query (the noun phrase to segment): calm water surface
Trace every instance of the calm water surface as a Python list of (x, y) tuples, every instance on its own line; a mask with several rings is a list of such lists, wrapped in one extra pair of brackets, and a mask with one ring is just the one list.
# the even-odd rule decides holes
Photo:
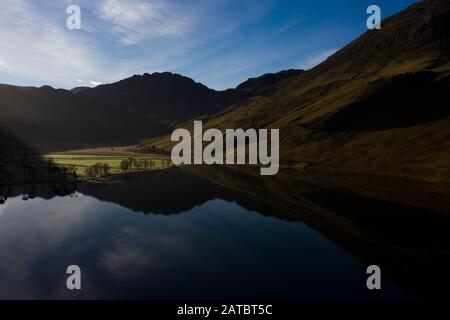
[[(359, 248), (353, 234), (346, 240), (345, 229), (321, 228), (311, 226), (330, 224), (325, 218), (317, 220), (307, 218), (309, 214), (326, 216), (331, 209), (319, 207), (308, 199), (311, 195), (304, 190), (282, 201), (274, 195), (279, 192), (281, 198), (286, 193), (275, 190), (243, 192), (253, 182), (251, 177), (245, 181), (226, 179), (234, 187), (226, 186), (222, 176), (216, 176), (210, 181), (203, 176), (178, 171), (116, 181), (107, 185), (79, 186), (77, 191), (65, 196), (43, 197), (37, 196), (24, 202), (22, 194), (9, 197), (0, 209), (0, 298), (90, 298), (148, 298), (152, 299), (239, 298), (409, 298), (417, 295), (395, 277), (395, 270), (384, 277), (382, 292), (367, 291), (365, 270), (371, 257), (374, 264), (382, 264), (385, 258), (369, 245)], [(70, 291), (66, 289), (66, 267), (73, 264), (80, 266), (82, 273), (82, 291)], [(296, 219), (297, 211), (311, 210)], [(368, 199), (366, 206), (373, 205)], [(354, 244), (347, 247), (346, 242)]]

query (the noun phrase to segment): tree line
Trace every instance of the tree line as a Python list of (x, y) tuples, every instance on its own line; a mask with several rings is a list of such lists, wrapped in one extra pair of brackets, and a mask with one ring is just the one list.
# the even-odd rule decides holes
[(85, 172), (86, 176), (93, 179), (97, 178), (106, 177), (110, 175), (110, 168), (109, 164), (105, 163), (97, 163), (93, 165), (86, 167)]
[[(147, 159), (139, 159), (131, 157), (130, 158), (122, 160), (120, 164), (120, 171), (125, 172), (132, 170), (148, 170), (156, 167), (156, 161)], [(85, 173), (88, 178), (93, 179), (108, 177), (110, 174), (111, 167), (106, 163), (100, 163), (100, 162), (85, 168)], [(163, 167), (170, 167), (171, 163), (170, 160), (164, 159), (160, 161)]]
[[(122, 160), (120, 167), (122, 171), (137, 170), (145, 170), (155, 168), (156, 164), (155, 160), (143, 159), (138, 159), (130, 157), (130, 158)], [(161, 161), (163, 166), (169, 167), (170, 165), (170, 160), (166, 160), (164, 159), (162, 160)]]

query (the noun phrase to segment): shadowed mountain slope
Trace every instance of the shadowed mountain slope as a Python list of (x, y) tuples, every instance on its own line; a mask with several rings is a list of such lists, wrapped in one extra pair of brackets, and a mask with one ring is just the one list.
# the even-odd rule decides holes
[(137, 75), (112, 84), (103, 85), (93, 88), (78, 87), (70, 91), (44, 86), (39, 88), (31, 87), (19, 87), (7, 85), (0, 85), (0, 125), (19, 138), (41, 151), (57, 151), (90, 147), (125, 145), (135, 143), (137, 139), (165, 134), (178, 122), (202, 115), (212, 114), (223, 110), (230, 105), (262, 92), (272, 92), (283, 80), (301, 72), (296, 70), (291, 70), (277, 74), (265, 76), (251, 80), (251, 84), (245, 84), (240, 87), (223, 91), (215, 91), (186, 77), (170, 73), (160, 73)]

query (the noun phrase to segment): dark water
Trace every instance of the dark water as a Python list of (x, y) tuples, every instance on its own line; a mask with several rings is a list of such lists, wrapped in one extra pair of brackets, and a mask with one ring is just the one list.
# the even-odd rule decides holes
[[(8, 189), (10, 197), (0, 207), (0, 298), (140, 298), (163, 299), (228, 298), (265, 298), (320, 299), (324, 298), (401, 299), (439, 294), (448, 282), (448, 238), (445, 194), (438, 190), (428, 190), (434, 197), (431, 205), (426, 198), (414, 197), (410, 204), (407, 197), (417, 186), (405, 191), (406, 198), (394, 192), (396, 202), (391, 201), (392, 193), (373, 195), (373, 185), (365, 181), (358, 186), (359, 194), (351, 190), (356, 184), (341, 179), (331, 182), (290, 172), (279, 175), (278, 180), (262, 178), (257, 175), (212, 169), (178, 170), (129, 177), (107, 184), (79, 185), (64, 196), (49, 196), (49, 186), (33, 186), (33, 199), (23, 201), (23, 194), (30, 186)], [(371, 264), (379, 264), (382, 270), (382, 291), (369, 291), (366, 286), (366, 267)], [(73, 264), (80, 266), (82, 273), (82, 291), (69, 291), (66, 287), (66, 267)]]

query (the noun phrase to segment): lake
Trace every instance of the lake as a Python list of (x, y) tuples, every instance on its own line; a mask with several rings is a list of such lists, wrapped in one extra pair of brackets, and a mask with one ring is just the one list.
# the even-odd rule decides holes
[[(0, 208), (0, 298), (39, 299), (213, 299), (217, 298), (240, 299), (282, 298), (295, 299), (406, 299), (434, 295), (443, 296), (450, 278), (448, 274), (450, 245), (447, 188), (431, 184), (394, 181), (378, 178), (351, 179), (345, 176), (315, 175), (298, 171), (283, 170), (275, 177), (260, 177), (258, 171), (212, 168), (178, 169), (124, 176), (107, 183), (80, 183), (72, 188), (44, 185), (4, 187), (1, 193), (9, 195)], [(382, 290), (369, 291), (366, 286), (366, 267), (372, 264), (380, 265), (382, 272)], [(79, 265), (82, 276), (82, 290), (67, 290), (66, 285), (68, 265)]]

